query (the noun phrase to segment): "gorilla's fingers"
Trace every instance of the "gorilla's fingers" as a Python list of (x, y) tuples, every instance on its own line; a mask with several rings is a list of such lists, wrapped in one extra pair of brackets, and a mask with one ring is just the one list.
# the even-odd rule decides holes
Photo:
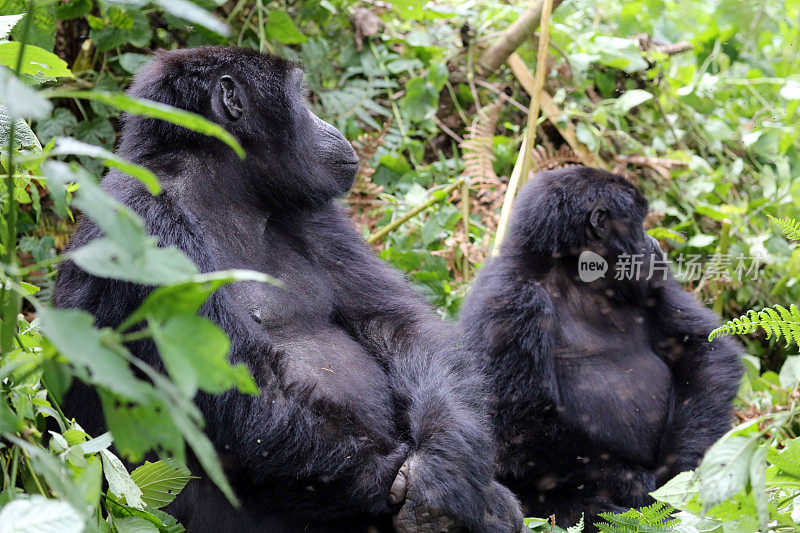
[(388, 498), (388, 503), (391, 505), (396, 505), (401, 503), (405, 500), (408, 489), (408, 483), (409, 461), (406, 461), (401, 467), (395, 479), (392, 484)]

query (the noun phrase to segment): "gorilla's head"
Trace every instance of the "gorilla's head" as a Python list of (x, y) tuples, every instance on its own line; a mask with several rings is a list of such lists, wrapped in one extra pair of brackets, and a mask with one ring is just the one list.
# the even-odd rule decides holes
[(631, 183), (621, 176), (598, 169), (582, 167), (571, 167), (537, 174), (522, 190), (515, 203), (511, 229), (513, 243), (519, 243), (527, 253), (547, 257), (570, 257), (579, 255), (583, 250), (589, 250), (604, 256), (647, 253), (651, 244), (643, 229), (643, 222), (648, 210), (647, 202)]
[[(127, 116), (120, 151), (142, 154), (144, 146), (131, 146), (132, 139), (147, 139), (152, 153), (162, 154), (171, 148), (192, 151), (204, 157), (226, 162), (223, 169), (230, 171), (230, 186), (242, 185), (242, 194), (257, 194), (263, 202), (272, 206), (293, 205), (311, 205), (341, 195), (350, 188), (358, 168), (358, 158), (348, 141), (332, 126), (318, 118), (307, 106), (304, 95), (304, 74), (298, 66), (286, 60), (249, 49), (207, 46), (199, 48), (157, 52), (153, 60), (138, 73), (129, 92), (132, 96), (149, 99), (197, 113), (221, 125), (234, 135), (246, 150), (247, 158), (240, 163), (232, 150), (217, 140), (162, 121), (131, 116)], [(239, 173), (250, 183), (235, 183)]]

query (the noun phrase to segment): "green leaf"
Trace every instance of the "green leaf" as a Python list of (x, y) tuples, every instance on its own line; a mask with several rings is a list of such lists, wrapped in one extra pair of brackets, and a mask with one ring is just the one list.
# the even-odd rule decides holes
[(131, 97), (124, 94), (100, 91), (44, 91), (43, 95), (49, 98), (65, 98), (86, 99), (101, 102), (126, 112), (167, 121), (199, 133), (217, 138), (228, 144), (244, 160), (245, 154), (244, 150), (232, 135), (219, 125), (197, 114), (153, 101)]
[(599, 35), (594, 38), (592, 44), (596, 47), (596, 52), (600, 54), (600, 62), (606, 65), (623, 70), (628, 73), (632, 73), (638, 71), (646, 69), (648, 66), (647, 62), (642, 58), (641, 53), (635, 40), (628, 38), (623, 38)]
[(224, 332), (208, 319), (190, 315), (179, 315), (162, 324), (148, 322), (154, 340), (167, 370), (172, 378), (188, 397), (193, 397), (198, 387), (207, 392), (219, 394), (235, 386), (244, 392), (256, 395), (260, 392), (250, 376), (248, 368), (242, 364), (231, 366), (226, 358), (231, 344)]
[(207, 11), (193, 2), (186, 0), (155, 0), (155, 2), (165, 11), (175, 16), (204, 27), (214, 32), (223, 36), (228, 36), (230, 33), (230, 27), (211, 13)]
[[(53, 53), (28, 43), (24, 49), (20, 75), (33, 77), (38, 80), (55, 80), (61, 77), (74, 77), (66, 62)], [(20, 42), (0, 42), (0, 63), (12, 70), (16, 67), (21, 46)]]
[(722, 439), (712, 446), (706, 454), (698, 470), (700, 481), (700, 496), (706, 510), (726, 500), (745, 489), (750, 479), (750, 464), (758, 443), (756, 438), (746, 436), (732, 435)]
[(629, 111), (633, 108), (649, 100), (653, 99), (653, 95), (647, 91), (636, 89), (626, 92), (614, 101), (614, 109), (622, 113), (625, 113)]
[(67, 502), (47, 498), (37, 495), (15, 499), (3, 507), (0, 511), (0, 530), (4, 533), (82, 533), (84, 526), (84, 521), (79, 512)]
[(281, 10), (270, 10), (268, 16), (266, 27), (267, 34), (271, 37), (284, 44), (295, 44), (304, 43), (308, 41), (307, 37), (300, 32), (286, 12)]
[(142, 499), (148, 507), (159, 508), (164, 507), (173, 501), (188, 482), (191, 477), (189, 470), (183, 465), (173, 460), (164, 460), (155, 462), (146, 462), (134, 470), (130, 475), (133, 480), (142, 491)]
[[(55, 15), (56, 9), (55, 2), (38, 0), (32, 4), (34, 8), (12, 29), (11, 36), (13, 40), (21, 42), (24, 36), (27, 43), (36, 45), (46, 50), (53, 50), (56, 36), (56, 24)], [(28, 0), (5, 0), (0, 4), (5, 14), (17, 14), (29, 10), (30, 6)], [(23, 35), (27, 16), (33, 17), (26, 36)]]
[(113, 441), (111, 433), (107, 432), (95, 438), (79, 444), (81, 449), (84, 454), (93, 454), (108, 448)]
[(103, 160), (106, 165), (112, 168), (115, 168), (136, 178), (146, 185), (152, 194), (159, 194), (162, 189), (156, 177), (151, 171), (146, 168), (128, 161), (114, 153), (99, 146), (82, 142), (69, 137), (61, 137), (56, 139), (55, 145), (50, 152), (51, 155), (67, 155), (86, 156)]
[(42, 306), (37, 309), (42, 331), (48, 339), (73, 366), (82, 371), (92, 383), (99, 384), (127, 398), (136, 399), (142, 397), (144, 384), (135, 378), (126, 361), (118, 350), (125, 350), (110, 330), (98, 330), (93, 325), (95, 317), (83, 311), (76, 310), (56, 309)]
[(64, 187), (73, 181), (81, 185), (73, 203), (96, 222), (105, 235), (69, 253), (69, 257), (84, 270), (99, 277), (114, 278), (149, 285), (169, 284), (184, 281), (197, 273), (197, 266), (176, 247), (156, 247), (157, 238), (147, 235), (143, 220), (130, 209), (108, 196), (90, 175), (78, 167), (48, 160), (42, 166), (42, 172), (52, 183)]
[(434, 115), (438, 105), (438, 93), (430, 82), (423, 78), (416, 77), (409, 80), (406, 85), (406, 94), (401, 100), (401, 107), (408, 118), (414, 121), (421, 121)]
[(125, 53), (118, 56), (118, 60), (121, 67), (131, 74), (135, 74), (140, 70), (142, 66), (150, 60), (150, 56), (144, 54), (132, 53)]
[(70, 0), (66, 3), (59, 3), (57, 7), (56, 16), (59, 20), (69, 20), (81, 17), (90, 12), (93, 6), (91, 0)]
[(22, 19), (25, 14), (23, 13), (21, 14), (0, 16), (0, 39), (6, 39), (14, 26)]
[(143, 509), (145, 505), (142, 499), (142, 491), (133, 480), (120, 460), (112, 453), (105, 449), (100, 451), (100, 455), (103, 463), (103, 471), (109, 487), (109, 491), (117, 497), (124, 497), (128, 505), (137, 509)]

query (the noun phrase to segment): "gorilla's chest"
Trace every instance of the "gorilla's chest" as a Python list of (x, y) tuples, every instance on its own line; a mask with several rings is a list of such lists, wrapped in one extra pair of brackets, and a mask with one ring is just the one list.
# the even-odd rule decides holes
[(304, 331), (329, 321), (333, 310), (333, 291), (328, 277), (315, 258), (312, 245), (302, 230), (302, 226), (273, 225), (262, 218), (237, 223), (235, 228), (228, 228), (223, 238), (216, 235), (216, 231), (211, 234), (211, 248), (219, 269), (239, 268), (253, 270), (271, 275), (282, 283), (282, 287), (256, 282), (244, 282), (233, 285), (229, 290), (239, 306), (266, 330), (276, 334), (285, 331), (299, 330)]
[(561, 397), (561, 406), (567, 419), (577, 421), (591, 439), (642, 463), (648, 463), (655, 459), (670, 405), (672, 390), (672, 374), (668, 367), (652, 350), (642, 321), (635, 316), (629, 316), (619, 322), (611, 321), (589, 322), (566, 317), (561, 320), (554, 353)]

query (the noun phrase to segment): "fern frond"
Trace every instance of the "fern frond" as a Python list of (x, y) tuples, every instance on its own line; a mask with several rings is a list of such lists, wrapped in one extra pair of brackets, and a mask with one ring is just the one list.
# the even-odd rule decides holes
[(776, 218), (768, 215), (771, 221), (778, 226), (788, 239), (793, 240), (800, 240), (800, 220), (788, 218)]
[(585, 526), (584, 521), (584, 515), (582, 514), (580, 519), (578, 523), (572, 526), (567, 528), (566, 531), (568, 533), (582, 533), (584, 529)]
[(746, 314), (732, 320), (712, 331), (708, 338), (710, 342), (716, 338), (736, 334), (747, 334), (754, 333), (759, 326), (764, 329), (768, 340), (774, 336), (776, 341), (785, 338), (787, 347), (793, 343), (800, 345), (800, 309), (794, 303), (787, 309), (780, 305), (776, 305), (772, 308), (766, 308), (760, 311), (749, 310)]
[(580, 157), (573, 151), (569, 145), (565, 144), (556, 150), (552, 146), (546, 147), (542, 145), (535, 146), (533, 150), (531, 173), (536, 174), (542, 171), (563, 168), (571, 166), (580, 165), (581, 161)]
[(669, 518), (675, 509), (666, 503), (657, 502), (652, 505), (637, 509), (631, 509), (623, 513), (603, 513), (599, 515), (605, 522), (595, 524), (601, 533), (668, 533), (680, 524), (679, 520)]
[(505, 102), (499, 100), (481, 109), (469, 127), (467, 137), (459, 144), (462, 150), (465, 167), (463, 173), (473, 181), (497, 181), (497, 176), (493, 167), (494, 158), (493, 151), (493, 140), (496, 124), (503, 106)]

